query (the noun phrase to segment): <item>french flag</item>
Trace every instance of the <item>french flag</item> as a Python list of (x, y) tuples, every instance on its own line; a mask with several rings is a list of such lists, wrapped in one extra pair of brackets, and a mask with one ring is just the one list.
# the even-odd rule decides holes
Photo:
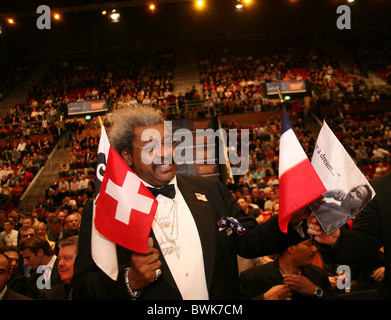
[(288, 224), (293, 213), (298, 210), (304, 207), (321, 196), (326, 190), (321, 180), (312, 165), (295, 134), (290, 120), (287, 113), (285, 106), (283, 108), (282, 127), (282, 131), (280, 139), (279, 160), (279, 226), (282, 232), (287, 233)]

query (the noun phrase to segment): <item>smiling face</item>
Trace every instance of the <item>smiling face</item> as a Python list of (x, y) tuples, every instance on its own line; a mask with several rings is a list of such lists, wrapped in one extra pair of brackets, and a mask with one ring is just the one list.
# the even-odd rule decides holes
[(77, 246), (75, 245), (68, 245), (70, 246), (66, 246), (59, 249), (58, 260), (58, 268), (61, 279), (63, 281), (68, 284), (70, 284), (70, 282), (73, 276), (74, 272), (74, 262), (77, 255)]
[(133, 170), (139, 178), (155, 187), (160, 187), (166, 185), (174, 178), (176, 166), (173, 160), (173, 146), (165, 144), (164, 141), (171, 141), (171, 137), (164, 130), (164, 123), (149, 127), (138, 127), (134, 129), (134, 133), (135, 137), (133, 141), (133, 150), (131, 155), (126, 151), (122, 151), (122, 156), (127, 163)]

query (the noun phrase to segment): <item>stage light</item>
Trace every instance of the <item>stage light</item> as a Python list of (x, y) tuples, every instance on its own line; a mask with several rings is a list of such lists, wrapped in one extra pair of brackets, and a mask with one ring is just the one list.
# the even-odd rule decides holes
[(53, 16), (55, 20), (60, 20), (60, 15), (57, 13), (56, 12)]
[(204, 1), (200, 0), (196, 2), (196, 6), (199, 8), (202, 8), (204, 5)]
[(91, 121), (91, 115), (86, 115), (85, 118), (85, 120), (89, 121), (90, 119)]
[(155, 4), (150, 4), (149, 7), (150, 10), (153, 11), (154, 11), (156, 7), (155, 8)]
[(353, 0), (347, 0), (347, 2), (352, 3), (355, 1)]
[(10, 18), (7, 20), (9, 24), (13, 24), (16, 22), (11, 18)]
[(115, 23), (119, 21), (120, 15), (116, 9), (113, 9), (110, 15), (110, 17), (112, 21), (113, 22)]
[(106, 9), (105, 11), (104, 9), (101, 13), (102, 15), (106, 15), (107, 13)]

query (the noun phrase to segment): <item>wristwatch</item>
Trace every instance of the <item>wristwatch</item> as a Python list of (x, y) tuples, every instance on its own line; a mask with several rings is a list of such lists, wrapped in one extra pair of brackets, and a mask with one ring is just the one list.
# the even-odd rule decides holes
[(316, 297), (320, 298), (322, 297), (324, 293), (322, 289), (318, 287), (316, 288), (315, 289), (313, 295)]
[(137, 299), (141, 296), (142, 290), (143, 289), (133, 290), (130, 286), (129, 282), (129, 278), (128, 274), (130, 269), (130, 267), (127, 267), (125, 270), (125, 281), (127, 288), (128, 292), (130, 295), (132, 300), (136, 300)]

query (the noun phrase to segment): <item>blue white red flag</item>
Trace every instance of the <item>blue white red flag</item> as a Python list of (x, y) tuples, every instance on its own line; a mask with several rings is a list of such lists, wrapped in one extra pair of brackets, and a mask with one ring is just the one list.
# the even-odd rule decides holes
[(293, 128), (285, 107), (283, 107), (282, 130), (280, 139), (279, 162), (279, 226), (282, 232), (287, 233), (288, 224), (293, 213), (298, 210), (304, 207), (321, 196), (326, 190), (322, 182), (313, 167), (294, 132)]

